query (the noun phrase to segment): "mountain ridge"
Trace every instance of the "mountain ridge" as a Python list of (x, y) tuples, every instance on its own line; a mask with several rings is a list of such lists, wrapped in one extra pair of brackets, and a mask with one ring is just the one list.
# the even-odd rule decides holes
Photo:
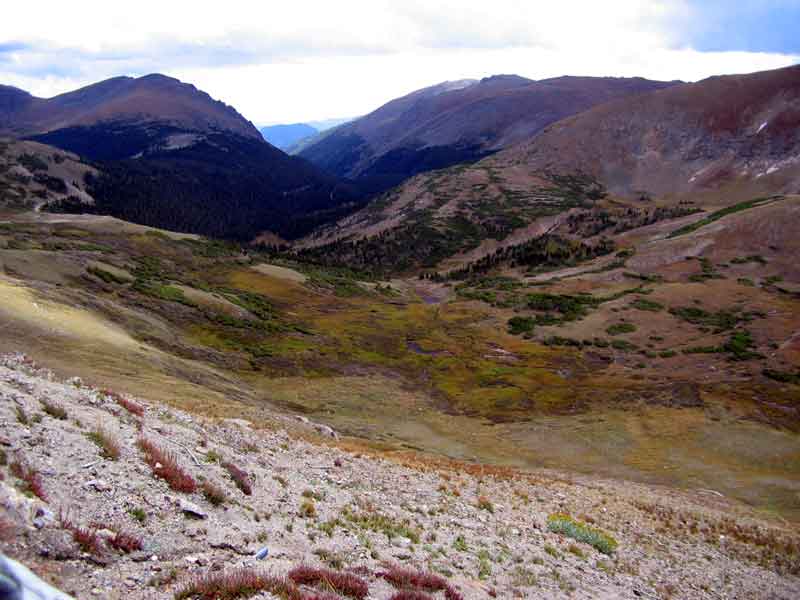
[(535, 81), (515, 75), (499, 75), (478, 80), (447, 82), (419, 90), (389, 102), (367, 115), (344, 125), (306, 145), (298, 154), (337, 176), (364, 182), (371, 190), (382, 191), (417, 173), (479, 159), (530, 137), (550, 123), (616, 97), (674, 85), (674, 82), (654, 82), (640, 78), (612, 78), (566, 77)]
[(300, 158), (291, 157), (264, 140), (255, 126), (231, 107), (192, 85), (164, 75), (153, 74), (137, 78), (116, 77), (47, 99), (37, 98), (19, 89), (6, 87), (0, 90), (0, 134), (41, 143), (76, 154), (93, 165), (93, 175), (84, 180), (80, 195), (74, 194), (47, 203), (47, 210), (109, 214), (147, 225), (226, 238), (252, 239), (267, 231), (286, 237), (301, 235), (320, 222), (346, 213), (359, 197), (358, 191)]
[[(192, 85), (161, 74), (151, 74), (137, 78), (122, 76), (108, 79), (49, 98), (38, 98), (20, 89), (25, 95), (24, 101), (0, 103), (0, 133), (17, 136), (33, 136), (68, 127), (86, 126), (115, 121), (140, 122), (150, 120), (158, 120), (180, 128), (199, 131), (229, 130), (245, 137), (259, 137), (258, 130), (232, 107), (219, 101)], [(6, 91), (6, 97), (14, 93)]]

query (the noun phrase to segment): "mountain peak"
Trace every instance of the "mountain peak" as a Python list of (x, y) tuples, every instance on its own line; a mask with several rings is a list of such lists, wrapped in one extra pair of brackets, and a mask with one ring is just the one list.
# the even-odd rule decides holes
[(29, 136), (51, 132), (72, 127), (83, 127), (112, 122), (158, 122), (180, 129), (194, 132), (227, 131), (249, 138), (260, 139), (258, 130), (233, 108), (191, 85), (169, 76), (156, 73), (136, 78), (125, 76), (114, 77), (49, 99), (36, 98), (25, 92), (11, 88), (0, 90), (0, 132)]

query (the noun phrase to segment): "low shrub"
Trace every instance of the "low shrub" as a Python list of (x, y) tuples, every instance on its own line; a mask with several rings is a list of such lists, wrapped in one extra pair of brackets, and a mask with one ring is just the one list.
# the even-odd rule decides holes
[(298, 566), (289, 571), (287, 577), (297, 585), (322, 586), (338, 594), (344, 595), (358, 600), (362, 600), (367, 597), (369, 590), (367, 583), (355, 574), (340, 572), (328, 569), (305, 566)]
[(632, 343), (625, 340), (616, 339), (611, 341), (611, 346), (613, 349), (625, 352), (634, 351), (639, 347)]
[(356, 513), (346, 508), (341, 514), (345, 519), (363, 529), (385, 534), (389, 540), (395, 537), (405, 537), (411, 540), (414, 544), (418, 544), (420, 540), (419, 532), (412, 528), (408, 521), (398, 521), (388, 516), (375, 512), (366, 512)]
[(59, 520), (62, 528), (70, 532), (74, 540), (82, 550), (93, 555), (99, 555), (103, 554), (103, 548), (101, 539), (97, 532), (97, 529), (93, 527), (82, 527), (73, 522), (72, 519), (63, 512), (59, 514)]
[(204, 480), (201, 485), (201, 491), (206, 500), (214, 506), (219, 506), (225, 503), (227, 499), (227, 495), (223, 489), (220, 486), (209, 480)]
[(107, 396), (111, 397), (114, 401), (130, 413), (138, 417), (143, 417), (145, 412), (144, 407), (137, 403), (129, 399), (128, 399), (117, 393), (109, 390), (104, 390), (103, 393)]
[(119, 530), (114, 530), (115, 534), (113, 537), (108, 540), (108, 544), (113, 548), (127, 554), (133, 552), (143, 550), (143, 543), (141, 539), (135, 535)]
[(794, 373), (765, 368), (762, 372), (763, 375), (768, 378), (783, 383), (800, 384), (800, 371)]
[(385, 572), (380, 573), (379, 576), (384, 579), (397, 589), (401, 590), (421, 592), (434, 592), (443, 591), (447, 600), (461, 600), (461, 594), (450, 585), (447, 580), (436, 574), (418, 571), (397, 565), (390, 565)]
[(664, 305), (654, 301), (644, 298), (638, 298), (631, 303), (632, 307), (639, 310), (651, 312), (658, 312), (664, 309)]
[(223, 461), (221, 465), (229, 474), (238, 488), (246, 495), (252, 495), (252, 486), (248, 474), (230, 461)]
[(606, 329), (606, 333), (613, 336), (635, 332), (637, 328), (634, 324), (630, 323), (618, 323), (610, 326)]
[(145, 523), (147, 516), (147, 514), (145, 510), (139, 507), (135, 507), (133, 508), (129, 508), (127, 512), (131, 515), (131, 517), (141, 524)]
[(28, 426), (30, 424), (30, 420), (25, 410), (20, 406), (15, 406), (15, 415), (18, 422), (19, 423), (24, 426)]
[(150, 466), (154, 476), (165, 480), (173, 491), (192, 493), (197, 489), (196, 481), (182, 469), (174, 453), (164, 450), (151, 441), (144, 437), (140, 437), (137, 444), (143, 453), (146, 463)]
[(532, 332), (534, 330), (536, 323), (536, 318), (516, 316), (508, 320), (508, 332), (513, 335), (519, 335)]
[(251, 568), (240, 568), (232, 571), (212, 572), (195, 576), (175, 592), (173, 600), (185, 600), (189, 599), (206, 600), (233, 600), (253, 596), (263, 591), (288, 600), (306, 600), (306, 598), (293, 582), (287, 579), (269, 575)]
[(610, 555), (616, 550), (618, 543), (613, 537), (599, 529), (574, 519), (568, 515), (560, 513), (556, 513), (549, 516), (547, 520), (548, 530), (552, 532), (561, 534), (581, 542), (586, 543), (603, 553)]
[(119, 442), (109, 432), (99, 426), (98, 428), (86, 434), (87, 438), (94, 443), (100, 448), (101, 456), (110, 460), (118, 460), (121, 454), (121, 450)]
[(479, 496), (477, 503), (477, 507), (482, 510), (485, 510), (491, 513), (494, 513), (494, 506), (492, 502), (485, 496)]
[(10, 473), (22, 481), (24, 485), (24, 492), (31, 494), (46, 502), (47, 498), (44, 488), (42, 478), (38, 471), (21, 458), (17, 457), (9, 464)]
[(40, 401), (43, 407), (44, 412), (50, 416), (59, 420), (66, 420), (68, 416), (66, 409), (62, 406), (58, 404), (45, 399), (41, 399)]
[(314, 518), (317, 516), (317, 512), (315, 504), (313, 500), (309, 499), (305, 499), (301, 504), (298, 511), (299, 516), (306, 518)]

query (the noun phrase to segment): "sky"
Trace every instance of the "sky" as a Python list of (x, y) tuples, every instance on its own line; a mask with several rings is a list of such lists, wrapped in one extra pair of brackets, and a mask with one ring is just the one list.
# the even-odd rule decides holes
[(140, 0), (136, 3), (87, 0), (39, 0), (6, 6), (0, 25), (0, 83), (18, 87), (45, 98), (113, 76), (163, 73), (193, 84), (234, 107), (256, 124), (289, 123), (365, 114), (393, 98), (442, 81), (512, 73), (535, 79), (564, 75), (641, 76), (653, 79), (693, 81), (719, 74), (752, 72), (800, 63), (800, 0), (479, 0), (229, 0), (213, 2), (202, 0)]

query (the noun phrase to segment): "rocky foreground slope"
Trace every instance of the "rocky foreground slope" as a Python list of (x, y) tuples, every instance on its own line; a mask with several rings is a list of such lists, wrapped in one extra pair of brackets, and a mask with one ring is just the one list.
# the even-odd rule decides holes
[(211, 421), (106, 390), (98, 390), (75, 378), (65, 381), (19, 354), (0, 358), (0, 549), (76, 598), (349, 598), (411, 599), (448, 598), (796, 598), (800, 592), (800, 538), (794, 525), (769, 523), (708, 489), (683, 492), (622, 482), (575, 478), (553, 473), (523, 473), (414, 457), (378, 456), (336, 439), (330, 430), (275, 414), (273, 429), (255, 430), (244, 420)]

